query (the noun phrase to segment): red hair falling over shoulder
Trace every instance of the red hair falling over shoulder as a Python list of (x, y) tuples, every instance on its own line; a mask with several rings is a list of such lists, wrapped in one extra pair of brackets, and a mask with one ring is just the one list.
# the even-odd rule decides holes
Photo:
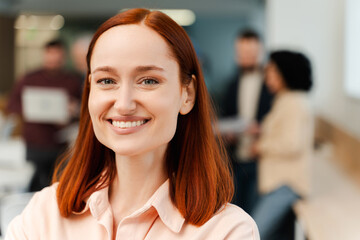
[(90, 62), (94, 46), (99, 36), (107, 30), (115, 26), (127, 24), (143, 24), (157, 32), (168, 44), (173, 56), (178, 61), (180, 72), (180, 79), (183, 84), (188, 84), (194, 77), (194, 84), (196, 91), (196, 100), (193, 109), (186, 115), (179, 115), (177, 128), (174, 138), (170, 141), (166, 154), (166, 165), (170, 182), (170, 196), (174, 204), (188, 223), (200, 226), (210, 219), (222, 206), (231, 200), (233, 192), (233, 184), (225, 149), (218, 134), (214, 134), (215, 116), (198, 61), (192, 43), (184, 30), (165, 14), (156, 11), (152, 12), (145, 9), (132, 9), (114, 16), (101, 25), (95, 34), (90, 44), (87, 58), (88, 72), (84, 87), (79, 132), (75, 145), (62, 160), (55, 170), (53, 182), (59, 182), (57, 193), (58, 205), (62, 216), (67, 217), (71, 215), (73, 211), (81, 211), (84, 206), (84, 202), (94, 191), (110, 185), (116, 173), (114, 153), (98, 141), (94, 134), (88, 108), (89, 92), (90, 88), (88, 78), (90, 71)]

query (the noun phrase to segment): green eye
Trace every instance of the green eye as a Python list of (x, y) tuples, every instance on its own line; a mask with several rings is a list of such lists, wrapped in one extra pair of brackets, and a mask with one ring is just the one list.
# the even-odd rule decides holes
[(159, 84), (158, 83), (158, 81), (153, 79), (147, 79), (143, 80), (142, 84), (149, 85)]
[(105, 85), (112, 84), (115, 82), (111, 79), (105, 78), (106, 79), (101, 79), (97, 81), (99, 83)]

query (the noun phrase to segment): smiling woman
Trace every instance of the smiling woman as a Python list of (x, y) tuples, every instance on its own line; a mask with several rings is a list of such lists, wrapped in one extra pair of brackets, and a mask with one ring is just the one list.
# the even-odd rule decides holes
[[(171, 55), (170, 49), (164, 39), (152, 29), (143, 25), (132, 24), (114, 27), (101, 34), (94, 47), (90, 64), (90, 75), (89, 80), (91, 86), (89, 100), (89, 110), (96, 137), (100, 142), (121, 156), (128, 155), (133, 156), (158, 150), (165, 151), (167, 145), (174, 136), (179, 112), (187, 114), (193, 106), (195, 97), (194, 83), (181, 85), (179, 77), (179, 67), (175, 59)], [(132, 122), (143, 122), (140, 126), (132, 126)], [(163, 157), (157, 160), (163, 161)], [(104, 79), (108, 80), (105, 85)], [(162, 151), (161, 155), (166, 154)]]
[(87, 54), (88, 78), (84, 87), (79, 134), (76, 143), (56, 169), (53, 185), (36, 194), (24, 212), (11, 223), (8, 239), (195, 239), (259, 239), (257, 228), (253, 220), (241, 209), (229, 203), (233, 190), (228, 164), (220, 138), (213, 131), (214, 116), (202, 74), (192, 45), (184, 30), (166, 15), (160, 12), (141, 9), (132, 9), (117, 15), (105, 22), (94, 35)]

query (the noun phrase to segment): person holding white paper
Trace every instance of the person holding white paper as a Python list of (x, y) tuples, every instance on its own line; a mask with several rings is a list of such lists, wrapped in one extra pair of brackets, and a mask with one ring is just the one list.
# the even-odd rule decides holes
[[(22, 133), (26, 146), (26, 159), (34, 163), (36, 170), (30, 184), (29, 191), (35, 191), (40, 190), (49, 184), (51, 179), (52, 169), (56, 159), (66, 147), (66, 143), (62, 142), (58, 137), (59, 131), (70, 124), (71, 117), (65, 115), (73, 116), (77, 114), (77, 109), (80, 101), (81, 91), (81, 80), (72, 73), (63, 69), (65, 58), (65, 50), (63, 42), (59, 40), (54, 40), (46, 44), (44, 51), (43, 65), (41, 68), (27, 74), (17, 82), (9, 98), (7, 109), (8, 113), (18, 115), (23, 121)], [(61, 94), (49, 94), (52, 90)], [(67, 117), (69, 121), (64, 121)]]

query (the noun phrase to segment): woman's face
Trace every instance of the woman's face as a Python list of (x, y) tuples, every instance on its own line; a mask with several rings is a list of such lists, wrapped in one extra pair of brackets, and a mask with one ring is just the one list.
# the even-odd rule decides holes
[(275, 63), (271, 62), (269, 62), (266, 68), (266, 84), (271, 92), (275, 94), (280, 92), (286, 89), (286, 87), (284, 83), (283, 78), (277, 67)]
[(93, 50), (90, 64), (91, 68), (90, 80), (90, 92), (88, 106), (95, 134), (99, 141), (119, 155), (128, 156), (133, 156), (159, 150), (164, 151), (168, 143), (174, 136), (177, 124), (177, 118), (180, 111), (184, 110), (184, 103), (187, 97), (187, 89), (181, 85), (180, 80), (179, 66), (164, 39), (153, 30), (143, 25), (132, 24), (113, 27), (102, 34), (97, 41)]

